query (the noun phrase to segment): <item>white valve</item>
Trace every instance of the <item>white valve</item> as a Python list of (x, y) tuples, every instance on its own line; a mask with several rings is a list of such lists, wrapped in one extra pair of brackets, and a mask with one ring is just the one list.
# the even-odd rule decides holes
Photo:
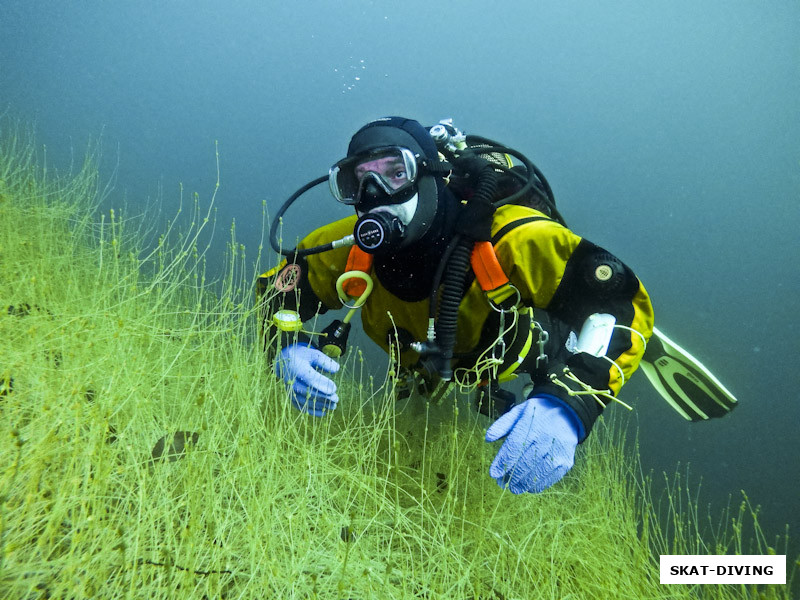
[(605, 313), (596, 313), (589, 316), (582, 326), (576, 345), (576, 351), (590, 354), (596, 357), (601, 357), (606, 355), (613, 332), (616, 320), (613, 315)]

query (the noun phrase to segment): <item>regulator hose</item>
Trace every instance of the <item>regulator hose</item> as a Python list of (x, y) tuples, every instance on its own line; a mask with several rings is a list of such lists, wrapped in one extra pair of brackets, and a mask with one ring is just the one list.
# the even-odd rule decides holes
[(451, 380), (453, 375), (452, 367), (450, 363), (453, 357), (457, 326), (458, 310), (462, 297), (465, 280), (470, 261), (470, 256), (473, 244), (471, 240), (461, 238), (452, 253), (442, 282), (444, 288), (441, 294), (438, 320), (436, 321), (437, 341), (439, 352), (438, 372), (441, 378), (446, 381)]
[(544, 195), (544, 199), (551, 212), (551, 216), (561, 224), (566, 226), (565, 220), (558, 210), (552, 189), (543, 173), (522, 153), (488, 138), (476, 135), (466, 135), (466, 141), (468, 145), (481, 145), (475, 151), (482, 153), (488, 153), (495, 152), (508, 154), (518, 159), (524, 166), (527, 172), (527, 177), (508, 169), (495, 165), (496, 167), (520, 180), (523, 185), (517, 192), (506, 198), (500, 199), (494, 203), (498, 206), (515, 203), (520, 198), (533, 189), (538, 182)]
[(315, 179), (302, 187), (289, 197), (277, 212), (271, 225), (269, 239), (271, 246), (275, 252), (284, 256), (304, 256), (328, 250), (329, 244), (312, 248), (300, 250), (294, 249), (283, 249), (278, 238), (278, 230), (282, 222), (282, 217), (294, 202), (304, 193), (314, 187), (328, 180), (328, 175)]
[[(458, 308), (462, 299), (474, 241), (457, 234), (453, 241), (453, 248), (448, 260), (448, 252), (444, 255), (442, 261), (447, 260), (446, 268), (437, 270), (437, 275), (444, 271), (443, 277), (434, 281), (430, 310), (435, 311), (437, 296), (441, 293), (438, 318), (436, 322), (436, 339), (439, 352), (437, 368), (442, 379), (448, 381), (452, 379), (453, 373), (451, 363), (453, 356), (457, 330)], [(474, 195), (468, 202), (482, 202), (491, 203), (497, 188), (497, 175), (492, 165), (488, 163), (480, 170)]]

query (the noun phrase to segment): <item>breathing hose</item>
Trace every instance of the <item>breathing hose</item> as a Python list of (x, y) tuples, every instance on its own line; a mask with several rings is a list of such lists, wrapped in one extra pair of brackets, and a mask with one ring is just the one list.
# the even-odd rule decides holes
[[(431, 301), (431, 314), (435, 312), (437, 296), (441, 292), (438, 318), (436, 322), (436, 338), (439, 352), (437, 369), (441, 378), (446, 381), (451, 380), (453, 375), (451, 363), (453, 356), (456, 336), (458, 312), (470, 263), (470, 259), (474, 241), (457, 234), (448, 250), (444, 255), (440, 267), (447, 260), (446, 268), (437, 269), (437, 277), (434, 283)], [(480, 171), (475, 192), (469, 202), (491, 203), (497, 188), (497, 177), (493, 166), (488, 163)]]
[(500, 206), (514, 203), (534, 188), (534, 184), (538, 182), (544, 194), (544, 198), (553, 218), (566, 227), (564, 219), (556, 207), (554, 195), (548, 181), (544, 175), (524, 154), (485, 137), (474, 135), (467, 135), (466, 139), (468, 146), (481, 144), (481, 147), (474, 149), (482, 154), (496, 152), (508, 154), (518, 159), (524, 166), (527, 172), (527, 177), (508, 169), (495, 165), (494, 166), (520, 180), (523, 184), (522, 188), (513, 194), (495, 203)]
[(295, 192), (281, 207), (277, 212), (270, 228), (270, 235), (269, 239), (271, 246), (277, 253), (287, 257), (291, 256), (302, 257), (327, 251), (343, 246), (351, 246), (355, 244), (355, 240), (353, 235), (346, 236), (345, 238), (314, 247), (302, 249), (283, 249), (278, 238), (278, 229), (282, 222), (282, 217), (293, 203), (304, 193), (314, 187), (328, 180), (328, 176), (322, 176), (308, 183)]

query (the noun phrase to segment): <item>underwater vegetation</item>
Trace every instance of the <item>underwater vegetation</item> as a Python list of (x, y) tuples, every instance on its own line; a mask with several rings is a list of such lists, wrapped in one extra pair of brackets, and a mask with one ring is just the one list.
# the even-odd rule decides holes
[(676, 478), (667, 498), (653, 499), (620, 423), (600, 422), (568, 478), (543, 494), (514, 496), (499, 489), (487, 473), (494, 449), (482, 441), (489, 420), (471, 409), (469, 399), (453, 394), (436, 405), (416, 397), (397, 401), (391, 378), (378, 382), (365, 375), (364, 353), (351, 349), (337, 378), (342, 401), (331, 418), (315, 419), (293, 410), (258, 346), (253, 283), (260, 270), (260, 253), (250, 259), (232, 231), (223, 275), (212, 281), (206, 277), (204, 235), (213, 220), (196, 195), (151, 245), (137, 220), (97, 209), (104, 192), (92, 156), (76, 174), (54, 175), (38, 163), (33, 139), (7, 121), (0, 132), (0, 478), (0, 598), (288, 598), (501, 600), (547, 598), (790, 598), (789, 586), (660, 586), (658, 553), (784, 553), (760, 533), (756, 512), (744, 498), (739, 512), (726, 513), (706, 529), (685, 480)]

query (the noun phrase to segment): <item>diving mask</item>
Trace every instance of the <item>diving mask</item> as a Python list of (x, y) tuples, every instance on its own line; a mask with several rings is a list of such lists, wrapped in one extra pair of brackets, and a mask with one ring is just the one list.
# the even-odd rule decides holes
[(392, 146), (377, 149), (340, 160), (329, 170), (329, 184), (332, 195), (341, 203), (366, 208), (370, 205), (400, 204), (407, 201), (413, 195), (420, 172), (417, 156), (407, 148)]

